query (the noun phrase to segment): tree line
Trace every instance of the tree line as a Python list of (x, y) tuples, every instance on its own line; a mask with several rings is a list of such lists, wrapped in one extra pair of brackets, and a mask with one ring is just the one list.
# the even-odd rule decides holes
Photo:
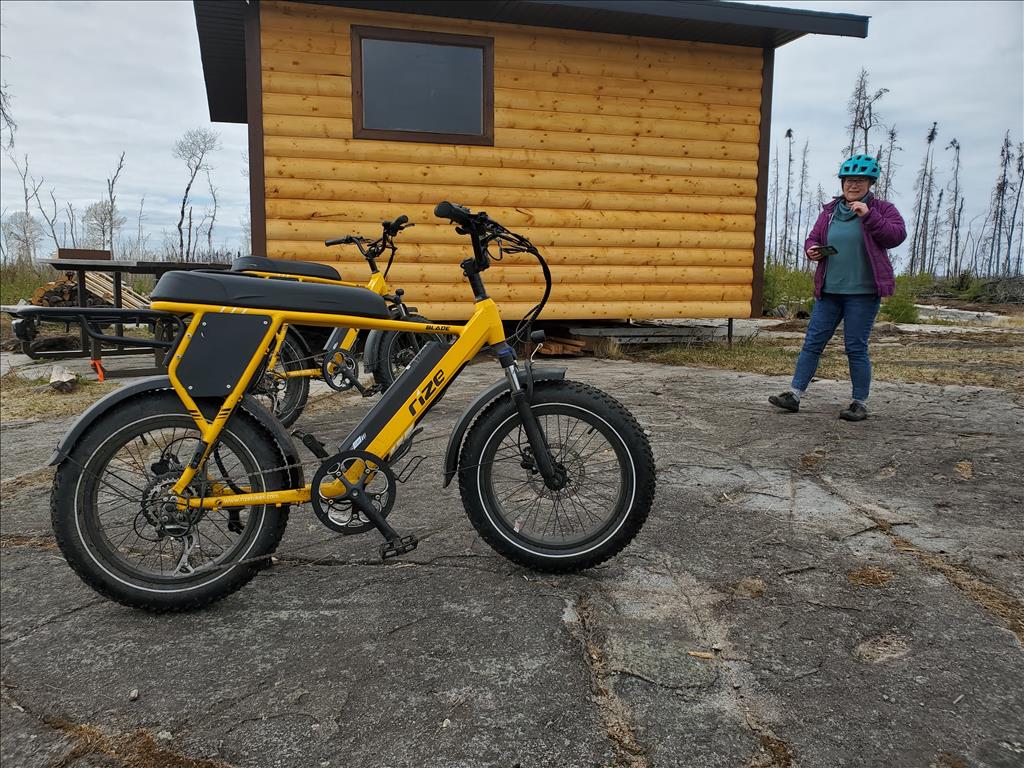
[[(106, 193), (98, 200), (78, 209), (71, 201), (59, 201), (55, 187), (45, 188), (45, 178), (36, 178), (31, 169), (28, 154), (17, 154), (15, 140), (18, 126), (14, 118), (10, 88), (5, 81), (0, 86), (0, 144), (18, 174), (21, 189), (18, 210), (0, 210), (0, 259), (5, 263), (28, 263), (56, 252), (58, 248), (110, 250), (113, 258), (136, 260), (153, 259), (186, 261), (225, 261), (236, 255), (215, 244), (214, 236), (218, 215), (217, 189), (212, 178), (212, 159), (221, 148), (220, 135), (206, 126), (189, 130), (170, 147), (173, 157), (185, 165), (185, 182), (175, 234), (165, 232), (162, 243), (154, 245), (144, 225), (146, 200), (144, 194), (130, 220), (118, 202), (117, 184), (126, 168), (126, 153), (122, 152), (113, 171), (105, 180)], [(209, 202), (197, 209), (195, 202), (197, 186), (204, 183)]]
[[(122, 152), (113, 171), (106, 179), (106, 193), (101, 199), (80, 208), (70, 201), (59, 201), (55, 187), (45, 188), (45, 178), (37, 179), (31, 170), (28, 154), (17, 155), (9, 138), (4, 151), (18, 174), (21, 190), (18, 210), (0, 212), (0, 257), (6, 263), (27, 263), (55, 252), (59, 248), (110, 250), (113, 258), (135, 260), (222, 261), (235, 255), (214, 243), (218, 214), (217, 187), (213, 184), (211, 158), (220, 148), (219, 134), (207, 127), (188, 130), (172, 147), (173, 156), (185, 165), (186, 177), (175, 234), (165, 233), (162, 242), (154, 245), (145, 226), (145, 195), (140, 199), (137, 211), (132, 211), (131, 221), (118, 203), (117, 185), (126, 167), (126, 154)], [(209, 201), (197, 209), (195, 202), (197, 183), (204, 182)]]
[[(1024, 210), (1021, 205), (1024, 188), (1024, 141), (1013, 142), (1007, 129), (998, 150), (998, 171), (984, 212), (964, 222), (965, 198), (962, 181), (961, 145), (957, 138), (941, 139), (939, 123), (934, 121), (923, 137), (923, 155), (913, 188), (913, 204), (909, 212), (903, 211), (908, 230), (905, 272), (912, 275), (926, 274), (946, 278), (1022, 276), (1024, 265)], [(822, 206), (831, 198), (819, 183), (813, 191), (809, 188), (808, 169), (809, 140), (797, 149), (797, 136), (791, 128), (784, 133), (785, 145), (777, 146), (771, 160), (766, 241), (766, 263), (794, 269), (809, 269), (813, 266), (804, 258), (803, 247), (806, 234)], [(876, 195), (889, 200), (896, 193), (892, 178), (904, 151), (896, 125), (886, 125), (878, 108), (889, 89), (871, 87), (868, 70), (861, 69), (848, 102), (848, 139), (838, 152), (838, 163), (859, 152), (876, 156), (883, 172), (875, 187)]]

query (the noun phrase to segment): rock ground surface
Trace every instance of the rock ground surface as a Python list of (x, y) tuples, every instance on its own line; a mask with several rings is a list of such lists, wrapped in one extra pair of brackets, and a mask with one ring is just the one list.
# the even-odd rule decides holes
[[(78, 581), (56, 550), (49, 524), (49, 470), (42, 468), (67, 422), (6, 422), (2, 427), (2, 761), (4, 766), (254, 766), (490, 766), (768, 768), (1023, 766), (1024, 756), (1024, 410), (1001, 390), (876, 383), (868, 422), (852, 425), (835, 418), (849, 395), (847, 382), (816, 382), (796, 415), (774, 412), (765, 397), (785, 387), (784, 378), (600, 360), (570, 360), (569, 376), (598, 386), (624, 401), (650, 433), (658, 469), (657, 498), (649, 521), (632, 545), (614, 560), (581, 575), (555, 577), (523, 570), (495, 554), (473, 533), (454, 486), (441, 488), (441, 462), (449, 428), (476, 392), (500, 373), (490, 362), (471, 366), (429, 416), (416, 450), (428, 458), (400, 492), (391, 522), (423, 540), (416, 552), (381, 566), (375, 536), (341, 537), (321, 527), (307, 507), (294, 510), (276, 563), (241, 591), (207, 610), (180, 616), (152, 616), (107, 602)], [(342, 394), (320, 400), (297, 425), (335, 443), (355, 424), (368, 403)]]

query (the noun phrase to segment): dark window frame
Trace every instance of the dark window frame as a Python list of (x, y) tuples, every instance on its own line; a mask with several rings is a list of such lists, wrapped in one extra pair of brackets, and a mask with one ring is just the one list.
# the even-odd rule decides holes
[[(494, 40), (490, 37), (485, 37), (401, 29), (351, 25), (352, 114), (353, 138), (360, 139), (494, 146)], [(482, 134), (451, 133), (367, 128), (363, 126), (363, 86), (362, 39), (368, 39), (480, 48), (483, 53), (483, 75)]]

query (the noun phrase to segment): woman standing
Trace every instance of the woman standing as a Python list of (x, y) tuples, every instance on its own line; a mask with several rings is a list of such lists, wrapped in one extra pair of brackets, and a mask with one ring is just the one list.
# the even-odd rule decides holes
[(825, 205), (805, 243), (806, 258), (818, 263), (814, 278), (815, 303), (789, 391), (768, 398), (772, 406), (798, 413), (801, 399), (818, 366), (820, 355), (842, 320), (844, 325), (844, 339), (852, 386), (852, 402), (839, 416), (849, 422), (866, 419), (871, 376), (868, 340), (882, 298), (892, 295), (895, 287), (893, 269), (886, 249), (898, 246), (907, 237), (904, 221), (895, 206), (874, 196), (870, 189), (881, 173), (875, 157), (860, 154), (853, 156), (841, 165), (838, 175), (842, 186), (842, 194)]

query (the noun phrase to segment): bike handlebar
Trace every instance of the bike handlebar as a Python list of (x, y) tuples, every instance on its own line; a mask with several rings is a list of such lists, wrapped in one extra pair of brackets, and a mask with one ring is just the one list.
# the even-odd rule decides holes
[[(393, 221), (386, 221), (382, 222), (383, 235), (379, 243), (383, 246), (387, 246), (386, 240), (395, 236), (405, 229), (415, 226), (415, 224), (409, 223), (409, 219), (407, 215), (402, 215)], [(325, 241), (325, 246), (332, 246), (346, 244), (354, 244), (359, 245), (369, 242), (368, 239), (357, 236), (348, 235), (344, 237), (331, 239)]]
[(344, 237), (327, 240), (325, 242), (325, 246), (332, 246), (344, 244), (348, 244), (354, 242), (354, 238), (350, 235)]
[(447, 219), (459, 225), (465, 226), (471, 224), (473, 219), (473, 214), (469, 209), (459, 205), (451, 203), (447, 201), (443, 201), (435, 207), (434, 214), (437, 218)]

